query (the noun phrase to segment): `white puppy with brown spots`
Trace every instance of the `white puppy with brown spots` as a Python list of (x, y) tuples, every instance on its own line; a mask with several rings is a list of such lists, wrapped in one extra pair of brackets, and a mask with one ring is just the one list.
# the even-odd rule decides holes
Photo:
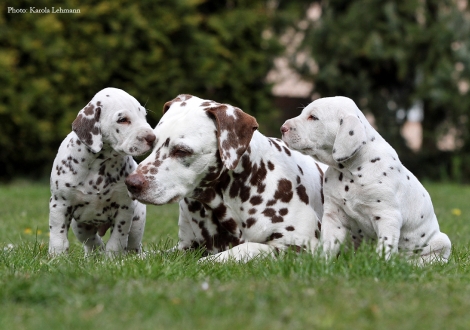
[(436, 260), (447, 261), (451, 252), (451, 243), (447, 235), (440, 232), (439, 226), (429, 194), (413, 174), (403, 166), (394, 150), (369, 123), (363, 114), (351, 99), (344, 97), (330, 97), (316, 100), (307, 106), (298, 117), (286, 121), (281, 128), (283, 139), (289, 146), (330, 166), (325, 174), (324, 183), (325, 202), (321, 236), (323, 250), (328, 255), (336, 255), (349, 231), (356, 247), (364, 240), (377, 240), (377, 252), (389, 258), (392, 253), (401, 252), (407, 255), (417, 255), (425, 262)]
[(208, 258), (218, 261), (235, 260), (246, 261), (260, 254), (270, 254), (290, 248), (310, 251), (316, 247), (320, 233), (318, 224), (323, 212), (322, 197), (322, 172), (313, 159), (298, 152), (289, 150), (281, 140), (267, 137), (257, 131), (258, 124), (255, 119), (238, 108), (188, 95), (181, 95), (164, 105), (164, 115), (154, 131), (157, 138), (153, 151), (126, 180), (129, 191), (133, 197), (142, 202), (160, 205), (179, 201), (180, 207), (178, 249), (204, 248), (207, 253), (216, 255)]
[(106, 246), (107, 255), (129, 251), (141, 252), (141, 241), (145, 224), (146, 206), (128, 197), (124, 179), (138, 166), (131, 156), (142, 155), (153, 147), (155, 136), (146, 119), (146, 111), (135, 98), (122, 90), (114, 88), (106, 88), (96, 94), (92, 100), (78, 114), (72, 125), (73, 130), (63, 141), (54, 162), (50, 180), (51, 186), (50, 212), (49, 221), (50, 233), (49, 254), (59, 254), (67, 251), (69, 247), (67, 235), (70, 225), (77, 238), (84, 244), (85, 252), (105, 248), (98, 231), (102, 234), (111, 226), (111, 234)]

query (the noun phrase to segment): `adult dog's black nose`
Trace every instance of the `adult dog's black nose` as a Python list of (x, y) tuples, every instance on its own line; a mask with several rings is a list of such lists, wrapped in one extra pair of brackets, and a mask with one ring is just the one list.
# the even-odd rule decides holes
[(148, 183), (143, 175), (139, 173), (135, 173), (130, 175), (126, 178), (125, 183), (129, 192), (133, 194), (137, 194), (141, 193), (144, 188)]

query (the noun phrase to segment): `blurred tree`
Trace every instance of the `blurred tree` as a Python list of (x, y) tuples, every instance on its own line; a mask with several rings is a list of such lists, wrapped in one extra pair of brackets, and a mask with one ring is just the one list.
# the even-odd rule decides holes
[(0, 6), (0, 179), (7, 179), (16, 175), (43, 175), (48, 173), (59, 144), (71, 129), (71, 124), (78, 111), (102, 88), (110, 86), (124, 89), (149, 108), (149, 122), (154, 126), (160, 117), (162, 105), (179, 94), (186, 93), (233, 104), (255, 115), (262, 125), (261, 130), (268, 130), (271, 117), (277, 115), (271, 101), (270, 88), (264, 80), (273, 63), (273, 58), (282, 53), (283, 49), (276, 36), (303, 14), (309, 2), (301, 0), (292, 4), (288, 1), (210, 0), (146, 0), (137, 2), (129, 0), (97, 1), (64, 0), (59, 7), (66, 9), (80, 9), (80, 14), (34, 14), (29, 12), (30, 7), (53, 9), (58, 7), (57, 1), (44, 0), (39, 7), (36, 1), (20, 1), (7, 5), (28, 10), (25, 14), (10, 14), (5, 3)]
[[(415, 173), (432, 178), (470, 179), (470, 168), (464, 165), (470, 160), (469, 112), (470, 108), (469, 78), (470, 74), (470, 14), (467, 1), (435, 0), (380, 1), (376, 0), (331, 0), (322, 2), (322, 15), (318, 20), (311, 22), (305, 32), (302, 51), (307, 51), (315, 60), (318, 66), (292, 61), (301, 74), (315, 82), (315, 92), (322, 96), (344, 95), (353, 98), (361, 110), (374, 114), (379, 131), (397, 150), (403, 162)], [(416, 154), (412, 154), (400, 134), (400, 128), (406, 118), (396, 114), (401, 109), (409, 109), (414, 104), (422, 104), (424, 109), (422, 149)], [(455, 132), (455, 139), (466, 142), (461, 150), (458, 143), (454, 153), (437, 149), (437, 141), (448, 132)]]

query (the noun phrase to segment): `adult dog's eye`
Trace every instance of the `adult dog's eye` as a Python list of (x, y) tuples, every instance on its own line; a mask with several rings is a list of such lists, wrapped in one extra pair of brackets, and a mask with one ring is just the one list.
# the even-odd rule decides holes
[(317, 117), (314, 115), (310, 115), (308, 118), (308, 120), (319, 120), (318, 117)]
[(122, 117), (118, 119), (117, 122), (118, 123), (130, 123), (129, 119), (126, 117)]

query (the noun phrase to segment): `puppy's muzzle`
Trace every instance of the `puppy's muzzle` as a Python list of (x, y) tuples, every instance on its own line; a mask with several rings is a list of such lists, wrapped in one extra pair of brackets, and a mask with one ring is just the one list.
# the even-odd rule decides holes
[(290, 129), (291, 128), (285, 125), (282, 125), (280, 129), (282, 135), (284, 135), (284, 133), (287, 133)]
[(148, 186), (148, 182), (145, 178), (141, 173), (136, 173), (130, 175), (126, 178), (125, 183), (129, 192), (133, 195), (138, 195)]

